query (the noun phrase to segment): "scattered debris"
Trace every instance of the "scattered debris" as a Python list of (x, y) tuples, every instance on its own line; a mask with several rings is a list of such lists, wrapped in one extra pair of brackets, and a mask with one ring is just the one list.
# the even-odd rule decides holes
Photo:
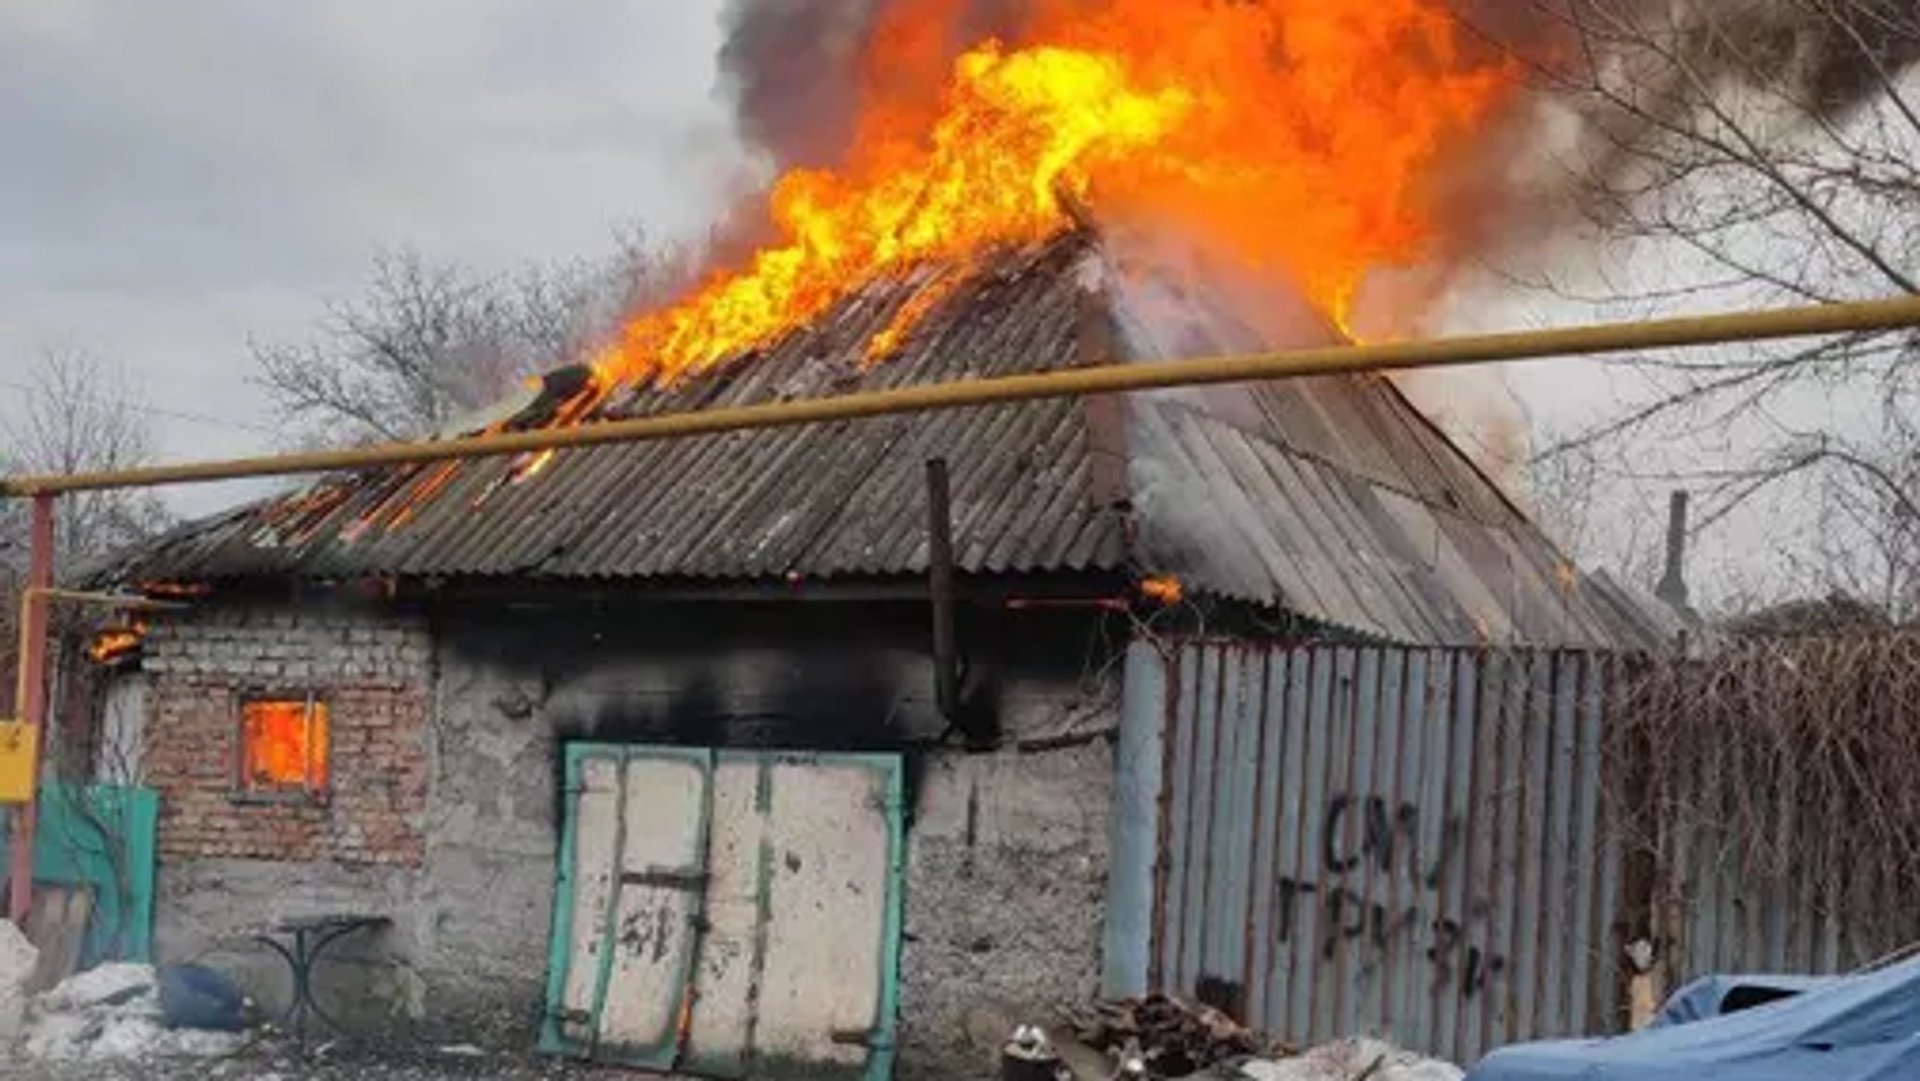
[(11, 922), (0, 920), (0, 1048), (19, 1038), (23, 1031), (29, 984), (38, 962), (38, 952), (21, 931)]
[(1215, 1076), (1242, 1081), (1461, 1081), (1465, 1073), (1453, 1064), (1401, 1050), (1385, 1042), (1372, 1039), (1347, 1039), (1323, 1045), (1297, 1057), (1275, 1060), (1252, 1059), (1227, 1065), (1214, 1072)]
[(1125, 1046), (1114, 1056), (1116, 1060), (1113, 1075), (1113, 1081), (1148, 1081), (1149, 1077), (1145, 1060), (1140, 1051), (1137, 1041), (1129, 1040)]
[(1185, 1077), (1226, 1060), (1271, 1057), (1291, 1053), (1284, 1046), (1251, 1031), (1218, 1009), (1177, 997), (1159, 994), (1098, 1005), (1087, 1015), (1074, 1018), (1074, 1030), (1078, 1040), (1109, 1054), (1135, 1054), (1144, 1064), (1147, 1071), (1157, 1077)]
[(438, 1054), (451, 1057), (485, 1057), (487, 1053), (484, 1049), (472, 1044), (450, 1044), (439, 1046), (436, 1050)]
[(1023, 1024), (1018, 1027), (1002, 1051), (1000, 1081), (1072, 1081), (1072, 1073), (1063, 1063), (1045, 1032), (1037, 1026)]
[(27, 1058), (53, 1062), (94, 1061), (142, 1061), (165, 1058), (211, 1058), (231, 1055), (243, 1045), (239, 1033), (165, 1027), (157, 975), (151, 966), (135, 964), (109, 964), (75, 975), (30, 1002), (25, 1029), (24, 1051)]

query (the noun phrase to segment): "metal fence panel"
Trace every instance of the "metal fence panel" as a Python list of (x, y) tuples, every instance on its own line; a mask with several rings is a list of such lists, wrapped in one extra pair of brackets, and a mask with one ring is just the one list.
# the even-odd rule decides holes
[(1268, 646), (1197, 640), (1181, 643), (1160, 658), (1155, 688), (1164, 693), (1161, 857), (1157, 866), (1152, 982), (1221, 1006), (1297, 1044), (1375, 1032), (1413, 1049), (1470, 1062), (1500, 1042), (1602, 1031), (1618, 1016), (1617, 855), (1605, 838), (1602, 745), (1608, 661), (1579, 653)]

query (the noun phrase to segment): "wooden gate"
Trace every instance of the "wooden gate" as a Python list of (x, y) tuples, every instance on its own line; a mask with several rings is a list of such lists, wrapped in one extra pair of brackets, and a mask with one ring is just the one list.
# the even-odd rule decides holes
[(716, 1077), (836, 1076), (885, 1081), (893, 1063), (904, 858), (901, 763), (893, 756), (718, 751), (685, 748), (573, 745), (567, 752), (567, 811), (554, 919), (544, 1050), (607, 1062)]

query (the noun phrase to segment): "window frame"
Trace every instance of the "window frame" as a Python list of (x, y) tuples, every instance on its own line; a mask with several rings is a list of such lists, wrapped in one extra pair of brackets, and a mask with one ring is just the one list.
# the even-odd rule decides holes
[[(231, 725), (234, 736), (229, 773), (229, 801), (236, 804), (326, 807), (330, 805), (333, 793), (333, 725), (334, 713), (330, 699), (323, 689), (315, 687), (248, 687), (233, 693), (231, 708)], [(298, 786), (288, 785), (265, 789), (253, 787), (246, 773), (249, 749), (246, 710), (250, 704), (303, 701), (306, 705), (308, 725), (312, 724), (315, 706), (325, 711), (326, 743), (320, 762), (326, 782), (317, 788), (312, 782), (313, 760), (309, 757), (306, 782)]]

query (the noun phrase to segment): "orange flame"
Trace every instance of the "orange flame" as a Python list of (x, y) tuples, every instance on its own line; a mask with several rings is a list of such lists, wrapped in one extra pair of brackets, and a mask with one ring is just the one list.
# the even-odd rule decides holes
[(1557, 562), (1555, 568), (1556, 581), (1563, 591), (1572, 591), (1579, 585), (1579, 575), (1578, 568), (1571, 562), (1563, 559)]
[(242, 710), (243, 743), (241, 768), (243, 785), (251, 790), (301, 788), (311, 791), (324, 791), (328, 782), (329, 711), (325, 702), (292, 701), (254, 701), (245, 703)]
[(160, 581), (145, 581), (138, 584), (136, 592), (145, 596), (157, 598), (180, 598), (195, 599), (207, 596), (212, 592), (212, 587), (204, 583)]
[(1142, 596), (1164, 605), (1172, 605), (1180, 603), (1184, 597), (1184, 587), (1179, 578), (1172, 576), (1157, 576), (1144, 579), (1138, 584)]
[(126, 624), (102, 629), (94, 634), (87, 648), (87, 656), (95, 663), (105, 665), (112, 664), (129, 656), (142, 648), (150, 623), (144, 619), (134, 619)]
[[(1449, 151), (1471, 141), (1519, 83), (1511, 62), (1469, 56), (1442, 0), (1259, 0), (1182, 4), (1159, 0), (1036, 0), (1018, 35), (960, 50), (943, 83), (927, 74), (950, 47), (961, 5), (952, 0), (904, 0), (874, 36), (863, 66), (872, 76), (847, 159), (835, 171), (791, 170), (772, 186), (768, 208), (776, 239), (735, 270), (718, 273), (675, 306), (635, 318), (594, 364), (602, 382), (668, 380), (698, 372), (806, 322), (867, 281), (929, 260), (960, 261), (990, 246), (1042, 238), (1068, 226), (1056, 189), (1100, 212), (1162, 219), (1258, 269), (1286, 275), (1333, 320), (1346, 327), (1355, 296), (1370, 268), (1417, 264), (1440, 238), (1431, 203), (1434, 176)], [(937, 287), (905, 307), (868, 348), (873, 360), (894, 351), (945, 292)]]

